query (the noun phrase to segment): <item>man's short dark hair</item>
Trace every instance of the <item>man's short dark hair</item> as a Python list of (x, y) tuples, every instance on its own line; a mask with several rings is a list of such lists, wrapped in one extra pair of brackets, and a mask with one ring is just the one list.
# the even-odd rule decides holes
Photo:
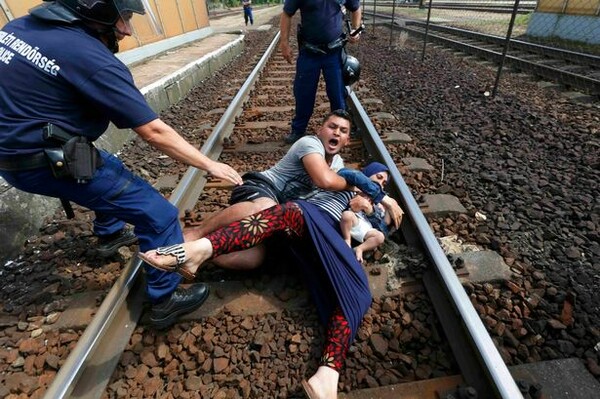
[(345, 110), (341, 109), (337, 109), (332, 111), (328, 114), (326, 116), (323, 120), (322, 124), (326, 124), (324, 123), (332, 116), (334, 116), (342, 118), (348, 121), (349, 121), (350, 127), (351, 129), (352, 127), (352, 118), (350, 114)]

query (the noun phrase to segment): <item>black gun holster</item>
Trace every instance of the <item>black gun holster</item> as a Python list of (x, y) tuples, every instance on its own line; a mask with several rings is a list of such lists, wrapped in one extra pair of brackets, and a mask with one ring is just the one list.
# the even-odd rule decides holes
[(44, 129), (44, 137), (57, 143), (62, 143), (61, 147), (43, 149), (54, 177), (59, 178), (73, 177), (79, 183), (87, 183), (93, 176), (96, 171), (104, 163), (98, 151), (89, 139), (83, 136), (70, 135), (53, 125), (50, 125)]
[(62, 147), (64, 155), (70, 174), (74, 178), (80, 183), (85, 183), (91, 179), (96, 171), (103, 163), (98, 151), (86, 137), (80, 136), (76, 136), (65, 143)]

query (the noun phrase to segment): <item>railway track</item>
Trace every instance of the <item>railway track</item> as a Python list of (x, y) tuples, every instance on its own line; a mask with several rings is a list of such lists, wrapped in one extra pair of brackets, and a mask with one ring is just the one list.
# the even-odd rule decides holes
[[(588, 94), (597, 100), (600, 99), (600, 56), (536, 44), (520, 40), (511, 39), (507, 55), (503, 62), (515, 70), (560, 84), (567, 90), (577, 91)], [(427, 41), (498, 64), (502, 63), (505, 38), (473, 31), (414, 20), (401, 20), (399, 28), (396, 21), (394, 28), (401, 30)], [(378, 18), (384, 18), (388, 20), (392, 18), (389, 14), (376, 14)]]
[[(298, 397), (300, 379), (307, 375), (306, 364), (314, 357), (308, 348), (319, 347), (319, 326), (297, 279), (274, 273), (247, 274), (226, 273), (207, 267), (200, 278), (210, 283), (214, 293), (205, 306), (162, 334), (144, 328), (143, 317), (140, 322), (142, 295), (138, 285), (139, 263), (134, 260), (122, 272), (118, 282), (109, 294), (99, 296), (105, 300), (99, 309), (93, 311), (97, 315), (74, 347), (75, 337), (61, 341), (72, 353), (68, 360), (48, 363), (62, 366), (46, 397), (145, 397), (194, 392), (198, 397)], [(457, 347), (451, 351), (445, 342), (457, 339), (451, 332), (444, 336), (437, 328), (441, 324), (448, 328), (446, 320), (434, 321), (433, 312), (440, 313), (438, 305), (431, 302), (452, 303), (444, 296), (430, 301), (415, 278), (420, 276), (418, 272), (408, 278), (391, 279), (397, 284), (381, 283), (388, 271), (397, 267), (373, 259), (367, 266), (370, 279), (377, 290), (375, 301), (349, 357), (347, 369), (340, 383), (350, 399), (365, 396), (384, 398), (385, 394), (365, 390), (365, 387), (391, 385), (398, 396), (403, 388), (408, 396), (412, 384), (397, 384), (406, 381), (425, 380), (436, 375), (444, 378), (428, 381), (429, 393), (434, 395), (454, 387), (462, 379), (454, 375), (463, 373), (465, 379), (477, 379), (483, 368), (457, 354)], [(198, 123), (197, 130), (213, 131), (218, 136), (202, 139), (203, 151), (215, 157), (219, 155), (239, 170), (262, 169), (275, 162), (286, 150), (280, 142), (290, 119), (292, 97), (288, 95), (293, 68), (276, 59), (268, 62), (270, 67), (259, 75), (245, 70), (239, 74), (255, 76), (256, 83), (231, 80), (221, 85), (223, 108), (207, 113), (206, 126)], [(402, 147), (392, 130), (398, 122), (390, 122), (380, 112), (380, 102), (370, 97), (368, 88), (360, 86), (351, 98), (351, 106), (360, 126), (364, 147), (357, 140), (344, 156), (352, 165), (366, 161), (367, 156), (386, 161), (385, 150), (398, 154)], [(156, 167), (176, 176), (180, 181), (170, 199), (179, 204), (184, 220), (189, 225), (199, 222), (202, 216), (225, 206), (229, 189), (219, 181), (206, 181), (203, 175), (191, 171), (180, 173), (171, 167)], [(419, 211), (404, 225), (398, 258), (423, 273), (424, 267), (436, 271), (424, 279), (428, 291), (444, 292), (444, 289), (430, 287), (440, 278), (454, 281), (454, 271), (430, 265), (422, 253), (417, 255), (410, 250), (419, 242), (418, 233)], [(363, 112), (371, 116), (386, 148), (380, 149), (377, 140), (370, 142), (368, 132), (373, 125), (368, 119), (360, 123)], [(395, 198), (411, 198), (408, 188), (397, 180), (394, 189)], [(243, 108), (228, 107), (232, 102), (243, 102), (245, 95), (238, 92), (239, 87), (253, 93)], [(185, 181), (205, 186), (194, 195), (183, 189)], [(415, 200), (400, 200), (408, 212)], [(145, 165), (141, 174), (157, 172)], [(275, 261), (273, 267), (282, 268), (286, 262)], [(458, 353), (471, 346), (458, 344)], [(319, 107), (317, 113), (322, 115), (328, 107)], [(442, 310), (443, 314), (456, 314), (455, 310)], [(466, 310), (479, 323), (479, 316)], [(394, 278), (409, 272), (392, 273)], [(473, 286), (466, 291), (475, 296)], [(390, 342), (385, 351), (380, 344)], [(419, 227), (429, 231), (427, 223)], [(435, 238), (427, 243), (436, 246)], [(488, 290), (490, 285), (476, 286)], [(459, 284), (457, 292), (464, 292)]]
[[(391, 191), (401, 202), (410, 222), (406, 221), (403, 230), (407, 242), (420, 243), (433, 264), (423, 281), (428, 292), (434, 295), (433, 304), (438, 314), (456, 314), (456, 317), (445, 317), (442, 323), (464, 379), (469, 386), (475, 387), (485, 397), (519, 398), (521, 394), (474, 309), (451, 265), (431, 232), (418, 204), (414, 199), (363, 106), (355, 93), (351, 93), (348, 101), (363, 143), (355, 142), (351, 162), (358, 163), (373, 158), (386, 163), (391, 169)], [(139, 281), (140, 262), (134, 258), (123, 271), (118, 281), (107, 296), (45, 394), (46, 398), (79, 397), (101, 397), (126, 346), (141, 314), (142, 286)], [(288, 87), (294, 72), (272, 55), (277, 43), (277, 36), (256, 67), (233, 98), (202, 148), (202, 152), (213, 158), (224, 159), (232, 165), (240, 162), (239, 155), (244, 153), (254, 155), (275, 152), (276, 157), (269, 157), (274, 162), (285, 149), (281, 147), (268, 151), (274, 137), (262, 137), (262, 143), (256, 131), (277, 132), (276, 137), (281, 137), (281, 128), (286, 129), (288, 124), (274, 119), (270, 112), (286, 111), (287, 107), (277, 107), (277, 103), (290, 101), (268, 98), (268, 105), (256, 106), (266, 97), (257, 93), (279, 91), (281, 83)], [(197, 201), (203, 189), (217, 202), (227, 188), (217, 181), (207, 181), (204, 174), (193, 168), (186, 172), (171, 195), (169, 200), (183, 210), (193, 210), (207, 200)], [(187, 327), (193, 331), (202, 327), (202, 320), (194, 320)], [(201, 214), (195, 210), (186, 214), (187, 223), (195, 223), (191, 214)], [(264, 165), (246, 164), (246, 170), (259, 169)], [(210, 279), (208, 270), (201, 278)], [(223, 154), (223, 142), (228, 146), (227, 151)], [(242, 156), (241, 161), (245, 163), (248, 158)], [(277, 284), (269, 279), (268, 285)], [(266, 64), (269, 70), (261, 71)], [(245, 132), (238, 138), (239, 131)], [(401, 324), (401, 320), (391, 322)]]

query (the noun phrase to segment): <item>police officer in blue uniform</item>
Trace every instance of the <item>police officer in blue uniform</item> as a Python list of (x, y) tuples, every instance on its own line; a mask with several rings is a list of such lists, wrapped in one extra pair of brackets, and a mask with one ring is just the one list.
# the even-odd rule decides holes
[[(183, 238), (178, 218), (178, 210), (148, 183), (130, 172), (116, 156), (96, 149), (91, 143), (104, 133), (110, 121), (120, 128), (131, 128), (153, 147), (177, 160), (206, 171), (213, 176), (238, 184), (243, 183), (239, 174), (228, 165), (214, 161), (202, 154), (153, 112), (135, 85), (130, 71), (113, 53), (118, 52), (118, 41), (132, 34), (131, 19), (134, 14), (152, 16), (145, 0), (57, 0), (46, 2), (31, 10), (29, 15), (11, 21), (0, 30), (0, 175), (9, 183), (22, 191), (69, 200), (95, 211), (94, 231), (97, 235), (111, 238), (107, 242), (115, 248), (129, 240), (123, 229), (126, 223), (133, 225), (141, 251), (182, 242)], [(167, 328), (181, 315), (194, 310), (208, 297), (208, 287), (200, 282), (185, 289), (178, 287), (181, 278), (175, 273), (164, 273), (146, 266), (147, 295), (152, 305), (149, 319), (156, 328)]]
[(296, 141), (304, 135), (313, 111), (319, 79), (322, 70), (326, 86), (326, 90), (332, 111), (338, 109), (346, 109), (344, 86), (342, 75), (343, 31), (344, 8), (351, 13), (352, 31), (348, 38), (351, 43), (359, 40), (359, 34), (353, 35), (356, 30), (361, 26), (362, 15), (359, 0), (285, 0), (280, 22), (280, 48), (282, 55), (288, 62), (292, 64), (292, 53), (289, 43), (292, 16), (300, 9), (301, 15), (301, 23), (298, 28), (298, 41), (299, 53), (296, 64), (296, 72), (293, 89), (295, 100), (295, 115), (292, 121), (291, 132), (285, 139), (286, 143), (290, 144)]

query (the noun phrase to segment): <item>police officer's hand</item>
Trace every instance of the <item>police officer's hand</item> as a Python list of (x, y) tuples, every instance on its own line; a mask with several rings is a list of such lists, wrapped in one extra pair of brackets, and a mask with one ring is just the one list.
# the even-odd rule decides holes
[(361, 32), (355, 33), (357, 29), (351, 32), (349, 36), (348, 34), (348, 39), (349, 43), (355, 43), (359, 41), (361, 34)]
[(399, 228), (404, 213), (398, 204), (396, 200), (387, 195), (382, 199), (381, 204), (383, 205), (390, 216), (395, 228)]
[(281, 40), (280, 46), (280, 50), (284, 59), (289, 63), (291, 64), (293, 60), (293, 57), (291, 48), (288, 42), (282, 41)]
[(232, 168), (229, 165), (215, 161), (205, 170), (212, 176), (224, 180), (228, 181), (236, 185), (241, 185), (243, 182), (241, 176)]

